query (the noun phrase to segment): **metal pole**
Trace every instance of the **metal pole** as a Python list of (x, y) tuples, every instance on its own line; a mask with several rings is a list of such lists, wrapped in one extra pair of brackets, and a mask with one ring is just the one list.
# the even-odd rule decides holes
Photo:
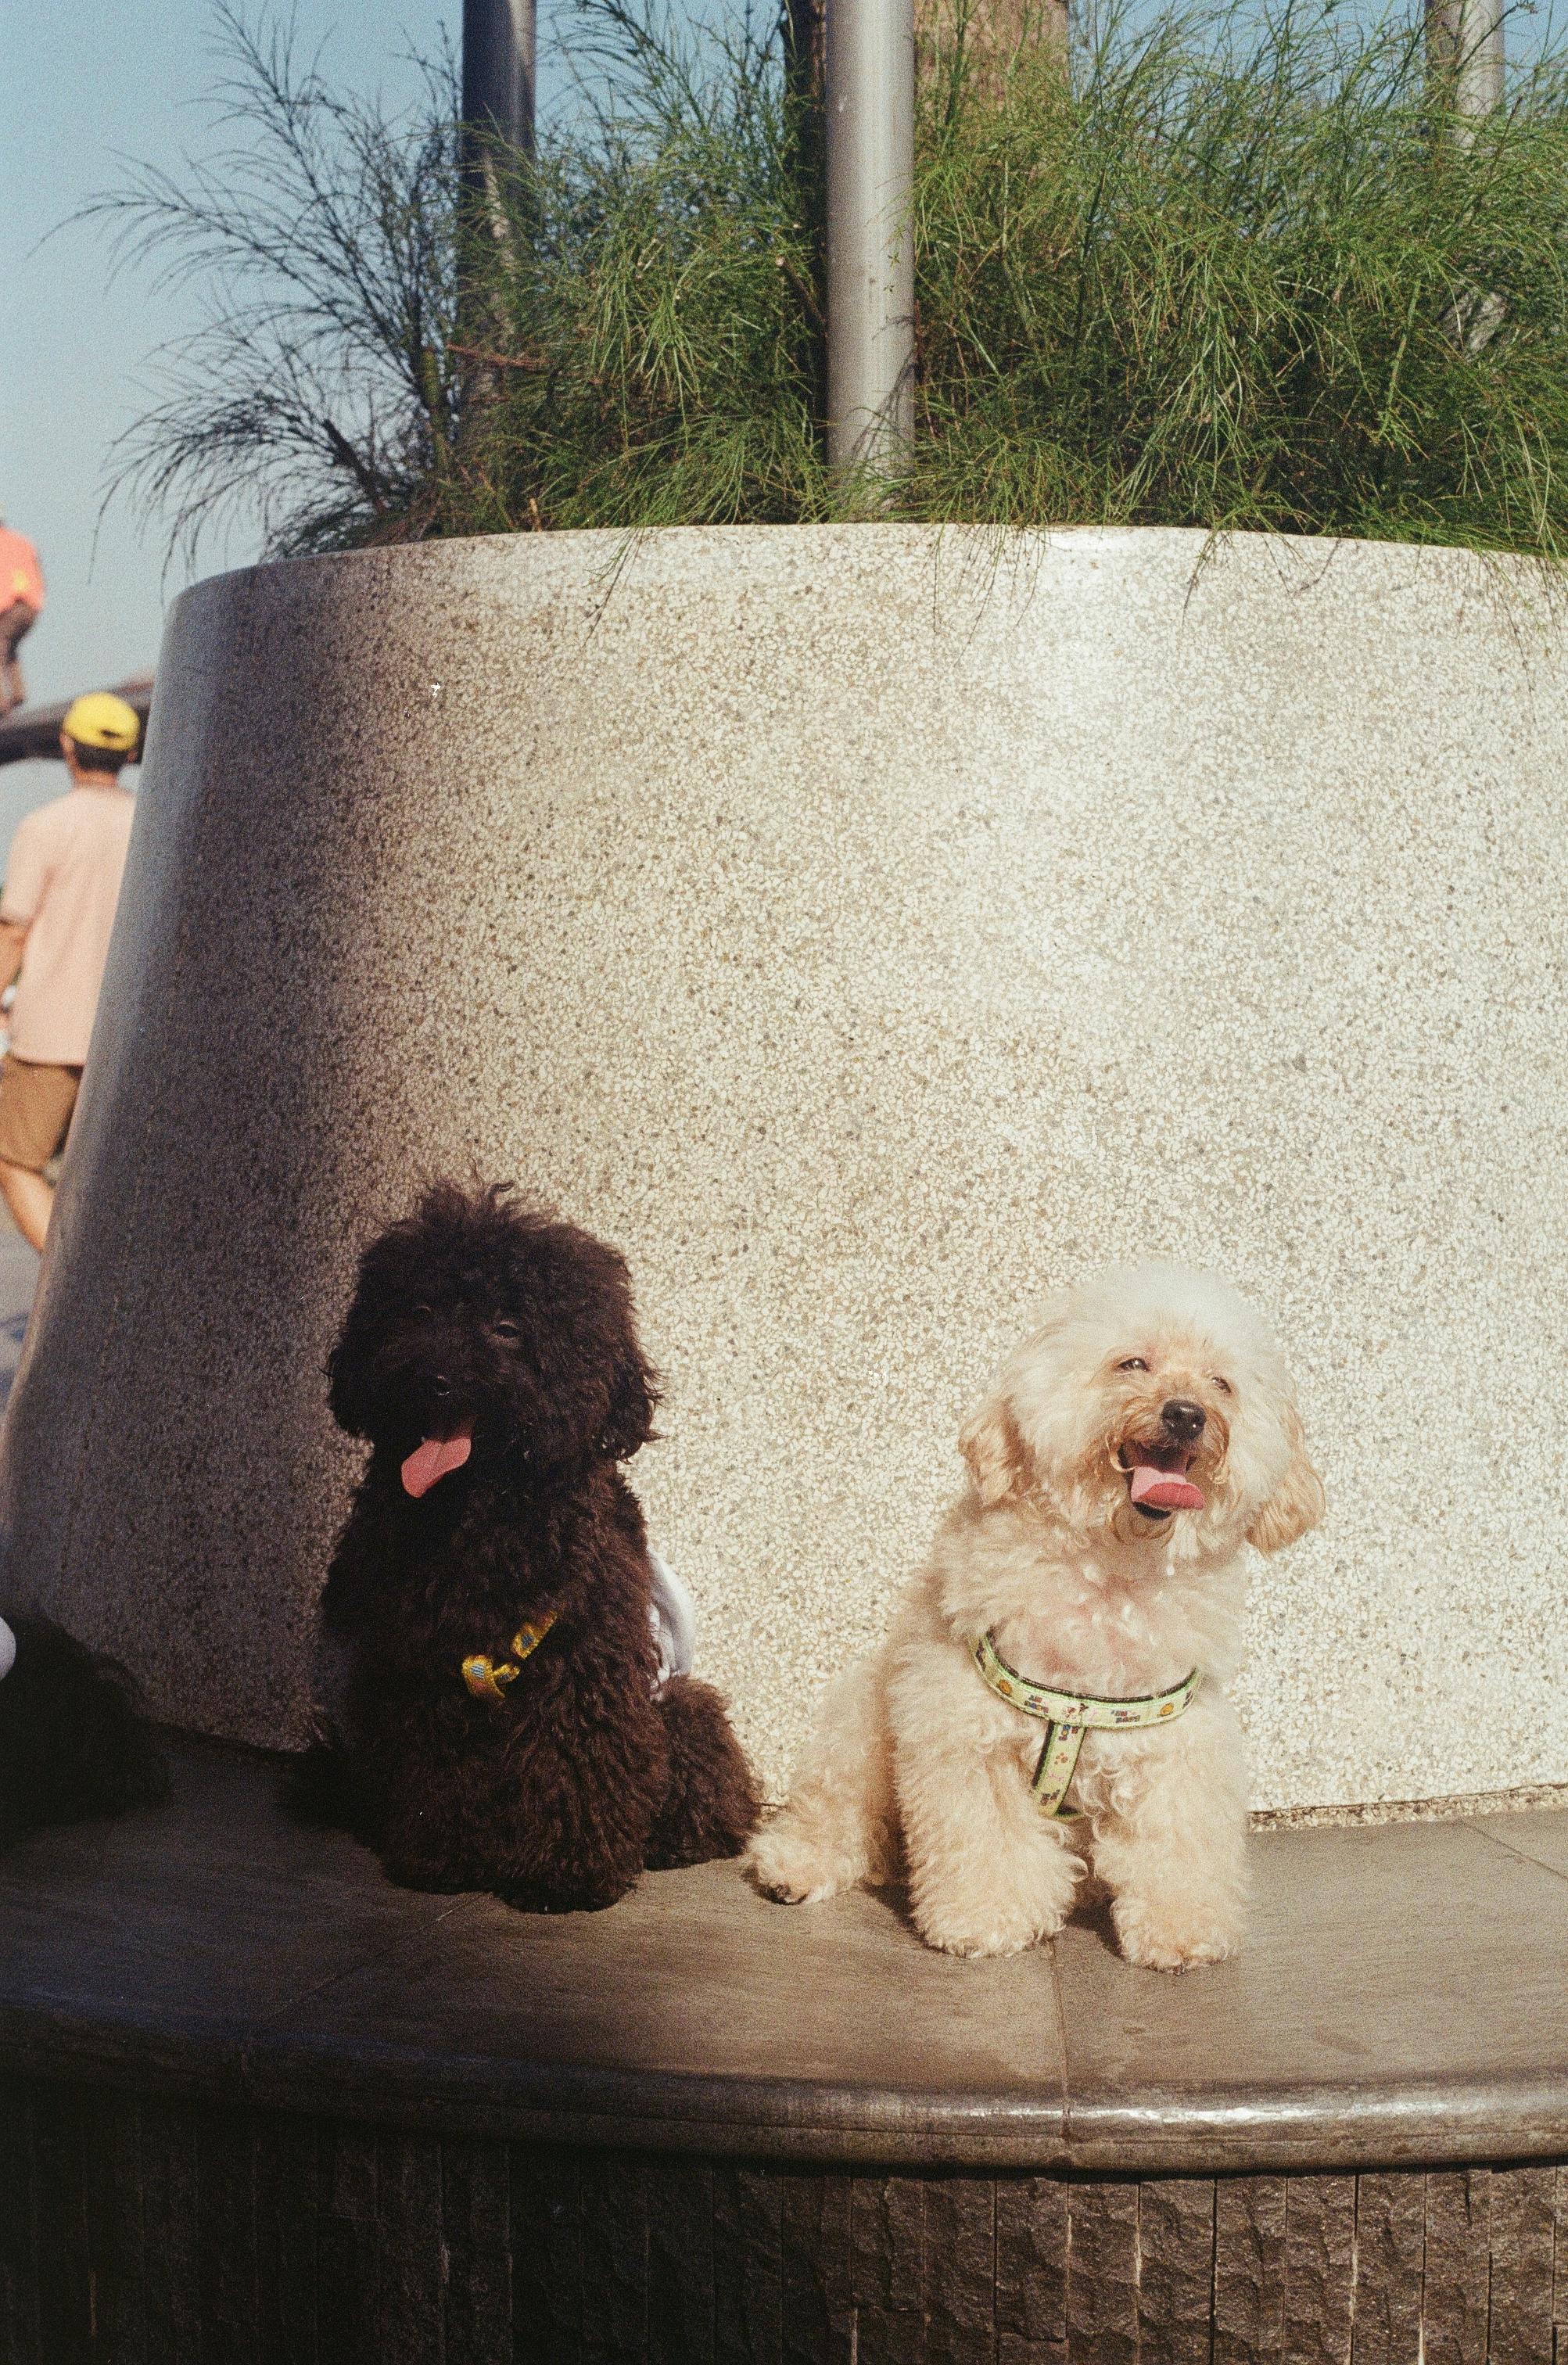
[(536, 0), (463, 0), (462, 112), (469, 148), (465, 159), (465, 174), (482, 178), (485, 136), (487, 132), (510, 146), (532, 154), (534, 140), (536, 53)]
[(912, 432), (914, 364), (913, 194), (914, 75), (913, 0), (827, 0), (825, 78), (828, 454), (835, 470), (896, 475)]
[(1502, 0), (1427, 0), (1428, 52), (1434, 71), (1447, 88), (1455, 116), (1477, 119), (1503, 103), (1505, 84), (1505, 29)]
[[(473, 242), (487, 231), (503, 258), (512, 254), (512, 217), (504, 199), (508, 151), (533, 154), (535, 123), (536, 0), (463, 0), (462, 124), (459, 165), (465, 219), (460, 252), (459, 318), (468, 339), (497, 339), (502, 327), (498, 310), (487, 319), (475, 287), (487, 285), (487, 272), (476, 266), (480, 249)], [(460, 432), (466, 442), (482, 421), (497, 395), (497, 371), (486, 359), (471, 354), (462, 376)]]

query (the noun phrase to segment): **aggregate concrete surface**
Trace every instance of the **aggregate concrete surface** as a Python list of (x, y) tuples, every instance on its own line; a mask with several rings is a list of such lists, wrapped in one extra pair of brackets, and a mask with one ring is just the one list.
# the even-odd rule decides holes
[(1561, 627), (1518, 567), (1447, 551), (1148, 531), (1025, 536), (865, 526), (515, 536), (289, 562), (205, 582), (174, 609), (105, 1007), (61, 1199), (62, 1239), (6, 1435), (3, 1504), (21, 1580), (71, 1625), (128, 1659), (170, 1720), (246, 1743), (292, 1744), (305, 1731), (314, 1604), (355, 1463), (327, 1420), (321, 1371), (359, 1246), (431, 1170), (521, 1178), (625, 1250), (666, 1393), (659, 1441), (633, 1465), (655, 1539), (697, 1598), (700, 1651), (776, 1796), (825, 1680), (878, 1633), (960, 1475), (957, 1431), (1040, 1290), (1113, 1258), (1164, 1253), (1225, 1272), (1274, 1319), (1329, 1498), (1321, 1531), (1258, 1570), (1241, 1705), (1264, 1809), (1395, 1802), (1568, 1783), (1568, 1451), (1555, 1409), (1568, 1395), (1568, 846), (1560, 823), (1568, 714)]

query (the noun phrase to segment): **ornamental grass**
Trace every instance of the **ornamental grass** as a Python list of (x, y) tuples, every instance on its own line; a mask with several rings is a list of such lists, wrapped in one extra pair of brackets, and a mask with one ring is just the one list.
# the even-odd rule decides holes
[(818, 127), (778, 31), (743, 19), (695, 29), (614, 0), (590, 0), (572, 19), (577, 85), (531, 163), (515, 157), (482, 198), (458, 201), (450, 65), (431, 70), (418, 117), (399, 121), (335, 93), (279, 39), (226, 16), (229, 112), (244, 118), (232, 149), (180, 174), (146, 172), (102, 203), (133, 254), (205, 288), (207, 331), (162, 358), (155, 398), (120, 452), (120, 480), (166, 507), (177, 536), (249, 506), (276, 552), (330, 549), (448, 533), (885, 517), (1018, 524), (1146, 524), (1425, 541), (1562, 559), (1568, 531), (1568, 73), (1550, 43), (1496, 115), (1471, 127), (1447, 116), (1416, 24), (1313, 6), (1103, 14), (1063, 63), (1044, 38), (1002, 59), (959, 17), (923, 45), (914, 207), (918, 356), (915, 432), (896, 477), (878, 486), (834, 481), (823, 462)]

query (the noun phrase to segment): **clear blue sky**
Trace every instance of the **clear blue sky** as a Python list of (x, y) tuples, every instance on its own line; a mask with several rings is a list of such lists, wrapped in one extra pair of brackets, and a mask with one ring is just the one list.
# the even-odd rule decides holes
[[(0, 352), (5, 357), (0, 423), (0, 503), (9, 522), (38, 543), (47, 576), (50, 604), (22, 650), (31, 696), (54, 699), (152, 667), (164, 608), (187, 579), (178, 566), (165, 575), (162, 529), (118, 504), (100, 522), (99, 510), (109, 447), (138, 409), (138, 368), (151, 347), (177, 334), (194, 317), (189, 298), (150, 297), (145, 282), (128, 273), (110, 280), (107, 240), (100, 229), (57, 230), (89, 196), (121, 178), (120, 159), (149, 158), (163, 163), (211, 142), (202, 95), (211, 83), (207, 0), (99, 0), (82, 7), (0, 0), (0, 51), (6, 60), (6, 201), (0, 214)], [(310, 46), (324, 39), (333, 80), (397, 95), (409, 86), (398, 53), (437, 46), (444, 16), (460, 16), (436, 0), (297, 0), (296, 23)], [(65, 785), (58, 765), (0, 768), (0, 856), (22, 811)], [(207, 549), (196, 572), (247, 562), (255, 551), (241, 541)]]

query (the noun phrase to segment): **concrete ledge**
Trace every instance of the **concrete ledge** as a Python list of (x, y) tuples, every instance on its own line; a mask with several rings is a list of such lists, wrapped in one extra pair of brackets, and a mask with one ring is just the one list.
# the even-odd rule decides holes
[(0, 2072), (124, 2085), (151, 2095), (543, 2144), (802, 2163), (1138, 2175), (1365, 2169), (1568, 2158), (1568, 1814), (1259, 1834), (1253, 1943), (1239, 1962), (1175, 1981), (1125, 1967), (1092, 1914), (1050, 1947), (1004, 1964), (963, 1965), (920, 1946), (888, 1900), (860, 1895), (808, 1911), (768, 1905), (728, 1865), (654, 1877), (608, 1914), (549, 1919), (514, 1915), (490, 1900), (405, 1893), (347, 1838), (296, 1832), (275, 1813), (270, 1762), (196, 1746), (181, 1752), (171, 1805), (123, 1823), (39, 1839), (0, 1860)]

